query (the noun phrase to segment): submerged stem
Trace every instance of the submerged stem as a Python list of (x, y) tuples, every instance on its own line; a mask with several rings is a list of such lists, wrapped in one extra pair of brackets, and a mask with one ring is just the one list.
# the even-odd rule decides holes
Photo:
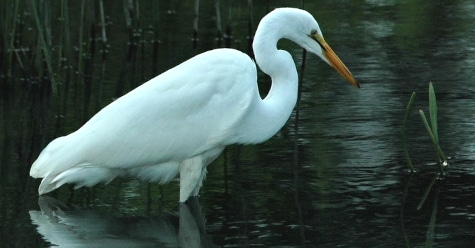
[(438, 175), (436, 174), (431, 182), (428, 186), (422, 198), (417, 207), (417, 210), (420, 210), (425, 202), (432, 188), (438, 177)]

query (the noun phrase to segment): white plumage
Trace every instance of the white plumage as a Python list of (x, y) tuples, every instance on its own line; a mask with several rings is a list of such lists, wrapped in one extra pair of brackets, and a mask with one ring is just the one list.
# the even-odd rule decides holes
[(206, 172), (206, 166), (218, 156), (227, 145), (260, 143), (272, 137), (287, 121), (296, 103), (298, 86), (295, 65), (289, 53), (276, 48), (277, 40), (287, 38), (320, 57), (332, 66), (352, 84), (358, 86), (352, 75), (323, 39), (319, 26), (309, 13), (298, 9), (282, 8), (275, 10), (264, 17), (258, 26), (253, 45), (256, 61), (260, 68), (272, 78), (272, 88), (264, 100), (260, 98), (257, 86), (256, 65), (247, 55), (232, 49), (217, 49), (200, 54), (150, 80), (102, 109), (78, 130), (66, 136), (55, 139), (43, 150), (31, 168), (30, 176), (43, 179), (38, 194), (45, 194), (67, 183), (74, 183), (77, 187), (94, 185), (100, 182), (109, 182), (118, 176), (133, 176), (144, 180), (165, 183), (180, 175), (180, 202), (186, 201), (191, 196), (197, 195)]

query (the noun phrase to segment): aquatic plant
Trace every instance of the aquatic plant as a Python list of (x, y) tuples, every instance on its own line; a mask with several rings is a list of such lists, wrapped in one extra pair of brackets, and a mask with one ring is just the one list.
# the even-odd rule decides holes
[(430, 126), (427, 120), (423, 110), (419, 110), (419, 113), (424, 124), (426, 130), (434, 145), (436, 153), (436, 161), (439, 167), (439, 173), (444, 174), (444, 168), (447, 164), (447, 158), (443, 152), (440, 146), (438, 137), (437, 110), (437, 105), (435, 93), (434, 88), (431, 82), (429, 84), (429, 115), (431, 123)]
[[(435, 91), (433, 86), (430, 81), (428, 95), (429, 93), (429, 111), (430, 125), (423, 110), (420, 109), (418, 112), (420, 116), (426, 130), (434, 146), (436, 155), (436, 162), (438, 166), (438, 172), (429, 184), (424, 193), (417, 207), (418, 210), (422, 208), (422, 207), (429, 195), (437, 179), (438, 179), (446, 175), (445, 174), (444, 167), (447, 166), (448, 162), (447, 158), (441, 148), (439, 142), (438, 128), (437, 113), (437, 105)], [(407, 125), (412, 106), (416, 96), (416, 92), (413, 92), (408, 103), (406, 108), (406, 112), (403, 121), (402, 134), (403, 148), (404, 154), (411, 174), (415, 172), (413, 163), (412, 163), (407, 146), (407, 136), (406, 138)]]
[[(438, 165), (440, 175), (445, 174), (444, 169), (448, 162), (448, 160), (441, 148), (439, 142), (438, 130), (437, 109), (437, 104), (435, 92), (434, 88), (431, 82), (429, 84), (429, 111), (430, 125), (423, 110), (419, 109), (419, 114), (426, 130), (434, 146), (436, 153), (436, 161)], [(411, 96), (407, 105), (405, 115), (403, 121), (402, 131), (402, 135), (403, 149), (409, 171), (412, 173), (414, 172), (414, 166), (411, 160), (407, 146), (407, 139), (406, 134), (407, 128), (407, 124), (414, 100), (415, 100), (416, 94), (414, 91)]]
[(405, 115), (403, 121), (402, 131), (402, 135), (403, 149), (407, 164), (411, 173), (414, 172), (414, 167), (409, 154), (407, 146), (407, 136), (406, 138), (407, 123), (409, 116), (416, 94), (417, 93), (413, 92), (407, 105)]
[[(419, 109), (418, 112), (425, 128), (434, 146), (436, 155), (436, 160), (438, 167), (438, 173), (436, 173), (425, 190), (416, 208), (417, 210), (421, 210), (424, 204), (433, 190), (431, 189), (435, 188), (434, 192), (434, 196), (430, 218), (428, 225), (428, 229), (426, 233), (426, 239), (425, 243), (426, 247), (433, 247), (435, 238), (435, 231), (438, 208), (438, 197), (440, 189), (440, 184), (438, 180), (445, 175), (444, 167), (447, 165), (447, 158), (440, 147), (438, 131), (437, 106), (435, 91), (432, 83), (430, 81), (428, 90), (429, 98), (429, 111), (430, 125), (423, 110)], [(406, 107), (405, 115), (403, 120), (402, 133), (403, 150), (407, 163), (407, 165), (411, 174), (407, 181), (403, 194), (403, 200), (400, 215), (404, 240), (407, 247), (412, 247), (410, 239), (406, 231), (405, 224), (404, 206), (406, 202), (407, 192), (415, 171), (409, 153), (406, 134), (408, 121), (416, 95), (415, 91), (413, 92)]]

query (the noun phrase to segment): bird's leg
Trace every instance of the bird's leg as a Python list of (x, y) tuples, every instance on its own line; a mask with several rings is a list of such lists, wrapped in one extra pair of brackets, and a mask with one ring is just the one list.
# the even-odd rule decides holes
[(203, 165), (202, 168), (200, 176), (196, 185), (191, 194), (191, 196), (198, 196), (199, 192), (200, 189), (203, 184), (203, 181), (206, 176), (207, 170), (206, 165)]
[(191, 158), (183, 161), (180, 166), (180, 202), (185, 202), (189, 198), (192, 193), (198, 192), (201, 185), (201, 182), (204, 176), (203, 173), (203, 167), (204, 167), (202, 159), (198, 155), (197, 157)]
[(192, 158), (183, 161), (180, 165), (180, 202), (184, 202), (191, 196), (197, 196), (202, 185), (202, 183), (206, 175), (207, 171), (206, 167), (219, 156), (219, 154), (223, 151), (224, 147), (216, 147), (205, 152)]

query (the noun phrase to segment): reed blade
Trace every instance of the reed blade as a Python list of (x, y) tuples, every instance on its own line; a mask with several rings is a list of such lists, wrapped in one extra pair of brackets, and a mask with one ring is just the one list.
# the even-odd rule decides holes
[(409, 153), (407, 146), (407, 139), (406, 135), (407, 127), (407, 123), (414, 100), (415, 100), (416, 94), (417, 93), (413, 92), (406, 107), (406, 110), (405, 115), (403, 120), (402, 133), (402, 138), (404, 154), (407, 162), (407, 164), (410, 170), (410, 172), (414, 172), (414, 167), (411, 159)]
[(405, 211), (406, 202), (408, 194), (408, 190), (414, 174), (410, 174), (409, 178), (408, 178), (404, 188), (402, 202), (400, 209), (400, 218), (402, 235), (403, 235), (405, 243), (407, 248), (413, 247), (413, 245), (411, 243), (408, 233), (405, 223), (405, 214), (404, 209)]
[(434, 135), (430, 126), (428, 122), (424, 112), (423, 110), (419, 110), (419, 114), (423, 122), (424, 126), (426, 130), (429, 135), (429, 136), (434, 144), (436, 143), (434, 136)]
[(434, 200), (432, 208), (432, 211), (428, 228), (426, 235), (426, 247), (433, 247), (435, 243), (436, 231), (435, 233), (437, 215), (438, 205), (438, 196), (439, 190), (437, 187), (435, 194)]
[(417, 207), (417, 210), (420, 210), (427, 199), (428, 196), (431, 191), (432, 188), (438, 177), (437, 173), (432, 180), (431, 182), (426, 189), (426, 190), (422, 198)]
[(435, 144), (437, 144), (438, 146), (439, 141), (438, 137), (438, 133), (437, 114), (437, 105), (435, 93), (434, 88), (431, 82), (429, 84), (429, 112), (431, 123), (431, 128), (434, 138)]

